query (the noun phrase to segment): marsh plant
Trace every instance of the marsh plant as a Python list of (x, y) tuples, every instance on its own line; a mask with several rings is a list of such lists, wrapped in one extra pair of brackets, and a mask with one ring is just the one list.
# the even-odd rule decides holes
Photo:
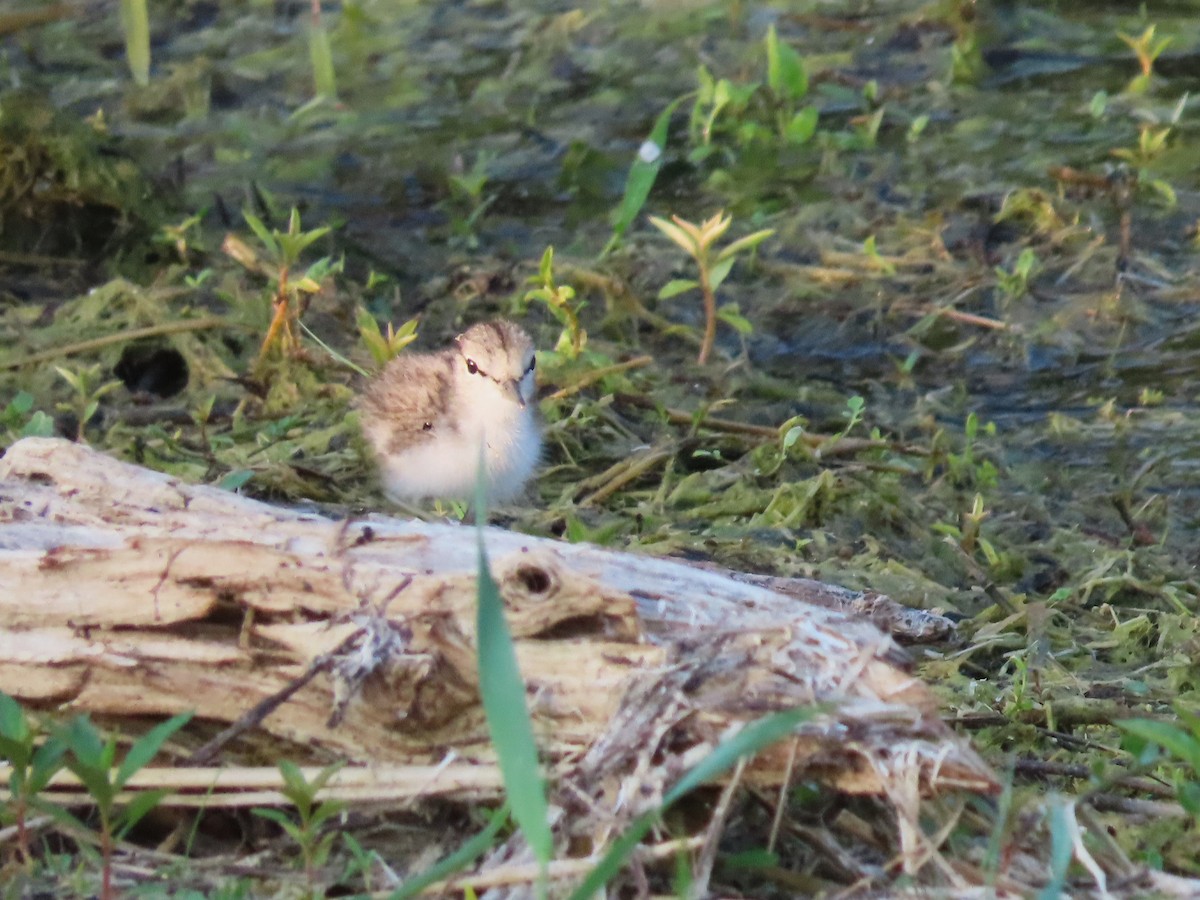
[(1132, 79), (1126, 88), (1126, 92), (1132, 94), (1145, 94), (1149, 88), (1153, 78), (1155, 62), (1172, 42), (1172, 36), (1156, 38), (1156, 24), (1150, 24), (1140, 35), (1134, 36), (1119, 31), (1116, 35), (1134, 51), (1140, 70), (1139, 74)]
[(376, 318), (365, 307), (359, 307), (356, 317), (356, 322), (360, 339), (373, 359), (377, 369), (381, 369), (406, 347), (417, 339), (419, 320), (415, 317), (408, 320), (396, 330), (391, 322), (387, 323), (386, 330), (382, 330)]
[(572, 359), (578, 359), (587, 344), (587, 333), (580, 323), (579, 314), (587, 303), (577, 299), (573, 286), (556, 284), (553, 265), (555, 251), (551, 245), (544, 252), (539, 264), (538, 272), (526, 280), (532, 287), (524, 294), (523, 303), (538, 302), (544, 306), (563, 328), (554, 350)]
[(259, 807), (253, 810), (254, 814), (278, 825), (296, 844), (300, 852), (300, 860), (310, 891), (316, 894), (319, 890), (319, 871), (327, 862), (338, 832), (324, 829), (325, 825), (344, 811), (345, 803), (335, 799), (318, 800), (320, 793), (345, 763), (341, 762), (325, 767), (309, 781), (298, 766), (287, 760), (281, 760), (278, 765), (283, 782), (282, 794), (296, 810), (296, 820), (280, 809)]
[(341, 271), (341, 262), (325, 256), (311, 264), (297, 277), (294, 272), (304, 252), (314, 243), (329, 233), (331, 228), (324, 226), (306, 231), (302, 230), (299, 212), (293, 207), (285, 231), (270, 228), (258, 217), (248, 212), (243, 213), (246, 222), (257, 239), (261, 249), (257, 249), (233, 234), (227, 235), (222, 246), (224, 252), (248, 270), (267, 278), (270, 286), (270, 303), (271, 313), (259, 355), (260, 363), (277, 347), (289, 353), (299, 348), (297, 326), (309, 297), (319, 291), (325, 279)]
[(122, 385), (119, 380), (102, 381), (102, 366), (98, 363), (92, 366), (73, 369), (56, 366), (56, 370), (60, 376), (71, 387), (72, 395), (69, 401), (56, 404), (59, 410), (73, 414), (77, 422), (76, 440), (83, 441), (86, 427), (98, 410), (102, 398)]
[[(774, 233), (774, 229), (765, 229), (755, 232), (718, 249), (716, 243), (730, 227), (732, 217), (720, 212), (697, 225), (675, 215), (670, 222), (658, 217), (650, 217), (650, 222), (693, 258), (699, 271), (697, 279), (672, 279), (659, 291), (659, 299), (667, 299), (695, 289), (700, 290), (705, 316), (705, 328), (697, 361), (699, 365), (706, 365), (715, 339), (717, 321), (722, 311), (717, 307), (716, 293), (729, 274), (738, 256), (752, 250)], [(736, 307), (724, 309), (726, 320), (741, 332), (747, 324)]]

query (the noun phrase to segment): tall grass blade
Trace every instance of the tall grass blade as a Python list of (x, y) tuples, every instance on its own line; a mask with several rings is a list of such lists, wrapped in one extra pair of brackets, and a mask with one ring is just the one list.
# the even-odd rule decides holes
[(638, 217), (656, 180), (664, 158), (670, 120), (675, 111), (687, 96), (672, 101), (659, 115), (630, 168), (626, 181), (625, 190), (621, 203), (612, 213), (613, 235), (600, 256), (605, 256), (617, 245), (628, 228)]
[(673, 803), (691, 791), (731, 768), (742, 756), (749, 756), (792, 733), (794, 729), (817, 714), (820, 708), (805, 708), (781, 712), (752, 723), (719, 745), (664, 794), (663, 801), (659, 808), (647, 811), (633, 821), (627, 830), (618, 838), (571, 896), (571, 900), (591, 900), (624, 866), (642, 838)]
[(525, 700), (525, 686), (520, 673), (499, 590), (490, 572), (484, 540), (486, 517), (486, 477), (482, 444), (475, 496), (479, 564), (478, 579), (477, 633), (480, 692), (491, 739), (496, 750), (509, 804), (514, 818), (544, 870), (553, 852), (545, 784), (539, 769), (536, 744)]
[(328, 32), (322, 23), (315, 22), (310, 25), (308, 36), (310, 59), (313, 71), (314, 89), (318, 96), (333, 99), (337, 97), (336, 78), (330, 41)]
[(457, 850), (421, 874), (403, 884), (389, 896), (387, 900), (406, 900), (421, 893), (430, 885), (446, 878), (469, 864), (493, 845), (500, 830), (509, 821), (510, 809), (507, 803), (495, 812), (484, 829), (470, 839)]
[(142, 87), (148, 84), (151, 58), (147, 0), (120, 0), (120, 19), (125, 39), (127, 62), (134, 81)]

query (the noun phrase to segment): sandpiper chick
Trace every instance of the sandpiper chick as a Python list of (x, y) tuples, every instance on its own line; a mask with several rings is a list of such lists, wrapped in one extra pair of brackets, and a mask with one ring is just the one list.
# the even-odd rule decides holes
[(472, 499), (474, 495), (482, 443), (489, 503), (502, 503), (518, 495), (532, 474), (540, 457), (541, 437), (538, 420), (532, 405), (535, 387), (535, 351), (528, 333), (511, 322), (500, 320), (474, 325), (456, 338), (450, 347), (435, 353), (403, 353), (390, 362), (380, 375), (366, 387), (360, 402), (362, 428), (378, 459), (385, 493), (395, 501), (423, 498)]

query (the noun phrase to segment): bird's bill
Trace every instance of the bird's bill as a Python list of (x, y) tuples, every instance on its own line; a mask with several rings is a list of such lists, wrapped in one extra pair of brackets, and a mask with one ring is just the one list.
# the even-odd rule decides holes
[(514, 399), (521, 408), (525, 408), (527, 404), (521, 390), (521, 384), (519, 379), (511, 379), (504, 384)]

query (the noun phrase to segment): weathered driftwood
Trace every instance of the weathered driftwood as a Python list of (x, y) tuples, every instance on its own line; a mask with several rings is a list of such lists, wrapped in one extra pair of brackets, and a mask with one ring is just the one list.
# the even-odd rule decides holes
[[(35, 708), (91, 711), (109, 717), (160, 716), (194, 708), (199, 728), (249, 722), (252, 727), (224, 748), (225, 758), (270, 763), (269, 753), (319, 761), (332, 755), (405, 772), (415, 796), (485, 794), (499, 791), (478, 696), (473, 634), (477, 544), (475, 529), (374, 517), (338, 522), (307, 512), (282, 509), (129, 465), (67, 441), (26, 438), (0, 461), (0, 688)], [(716, 573), (671, 561), (543, 540), (488, 527), (485, 540), (514, 636), (541, 751), (554, 776), (560, 805), (576, 819), (646, 802), (732, 729), (774, 710), (822, 702), (831, 711), (755, 761), (744, 777), (759, 785), (778, 785), (793, 777), (817, 778), (850, 792), (887, 793), (896, 801), (949, 788), (991, 792), (997, 785), (988, 767), (939, 720), (929, 689), (902, 669), (903, 652), (870, 622)], [(463, 766), (486, 767), (490, 777), (465, 780)]]

